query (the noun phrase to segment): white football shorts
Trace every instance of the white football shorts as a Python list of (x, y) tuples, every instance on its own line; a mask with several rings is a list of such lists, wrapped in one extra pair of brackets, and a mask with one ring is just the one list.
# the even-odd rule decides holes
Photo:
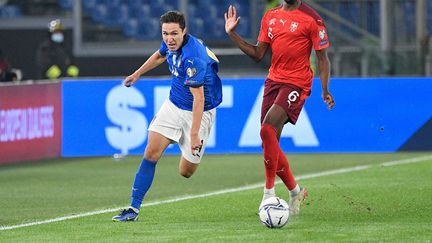
[(206, 145), (207, 144), (211, 129), (214, 123), (216, 114), (216, 109), (205, 111), (203, 113), (199, 134), (199, 138), (203, 141), (203, 145), (201, 151), (192, 156), (191, 147), (191, 137), (190, 137), (192, 125), (192, 113), (193, 112), (176, 107), (168, 98), (163, 104), (153, 119), (148, 129), (148, 131), (156, 132), (173, 141), (178, 143), (183, 157), (194, 164), (199, 164), (204, 153)]

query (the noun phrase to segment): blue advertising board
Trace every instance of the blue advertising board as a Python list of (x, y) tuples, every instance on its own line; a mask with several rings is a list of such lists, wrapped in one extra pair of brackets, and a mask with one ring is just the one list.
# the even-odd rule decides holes
[[(279, 143), (285, 152), (396, 152), (414, 133), (431, 120), (432, 112), (432, 78), (333, 78), (329, 89), (335, 98), (336, 104), (334, 110), (328, 110), (321, 98), (320, 80), (314, 80), (312, 95), (308, 99), (296, 125), (286, 124)], [(117, 153), (138, 155), (143, 153), (147, 140), (147, 128), (153, 117), (169, 93), (170, 81), (163, 79), (149, 79), (145, 78), (129, 89), (123, 86), (120, 80), (70, 80), (62, 82), (63, 111), (62, 156), (103, 156)], [(223, 79), (223, 102), (217, 110), (216, 120), (205, 153), (257, 153), (262, 151), (259, 132), (260, 128), (260, 112), (264, 78)], [(172, 154), (179, 153), (178, 145), (171, 145), (165, 152)]]

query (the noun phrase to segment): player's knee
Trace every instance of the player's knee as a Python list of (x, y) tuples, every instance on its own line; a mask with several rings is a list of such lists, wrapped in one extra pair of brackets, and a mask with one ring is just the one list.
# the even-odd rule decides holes
[(192, 171), (184, 170), (180, 170), (179, 172), (181, 176), (185, 177), (186, 178), (190, 178), (193, 174), (193, 172)]
[(179, 164), (179, 174), (184, 177), (186, 178), (190, 178), (194, 173), (196, 170), (198, 166), (199, 165), (195, 164), (192, 163), (188, 160), (183, 157), (182, 157)]
[(149, 153), (145, 153), (144, 158), (151, 161), (158, 161), (160, 158), (160, 156), (158, 156), (155, 154)]
[(145, 151), (144, 156), (145, 159), (153, 161), (157, 161), (159, 160), (161, 156), (161, 152), (157, 148), (153, 147), (146, 147)]

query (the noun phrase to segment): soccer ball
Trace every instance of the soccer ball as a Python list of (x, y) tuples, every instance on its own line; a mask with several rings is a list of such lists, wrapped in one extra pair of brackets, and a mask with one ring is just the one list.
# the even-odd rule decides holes
[(288, 223), (289, 215), (289, 207), (286, 201), (278, 197), (272, 197), (263, 201), (259, 210), (259, 216), (261, 223), (270, 228), (280, 228), (284, 226)]

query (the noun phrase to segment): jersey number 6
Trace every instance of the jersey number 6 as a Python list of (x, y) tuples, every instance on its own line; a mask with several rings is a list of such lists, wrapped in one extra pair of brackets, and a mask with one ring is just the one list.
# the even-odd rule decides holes
[(289, 105), (290, 106), (291, 106), (291, 102), (295, 102), (299, 96), (299, 93), (297, 91), (293, 91), (288, 95), (288, 99), (287, 101)]

